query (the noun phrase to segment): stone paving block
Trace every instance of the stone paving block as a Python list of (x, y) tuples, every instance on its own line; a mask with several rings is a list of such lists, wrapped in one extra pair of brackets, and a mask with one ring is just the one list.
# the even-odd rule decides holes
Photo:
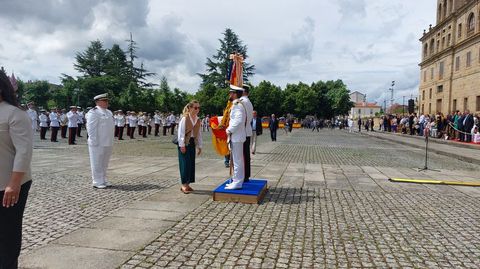
[(128, 219), (120, 217), (110, 217), (110, 216), (102, 219), (89, 225), (89, 228), (104, 229), (109, 229), (131, 231), (152, 231), (161, 232), (166, 230), (176, 223), (172, 221), (163, 221), (147, 219), (142, 219), (130, 218)]
[(135, 209), (123, 208), (116, 211), (111, 214), (112, 216), (128, 218), (147, 219), (160, 220), (177, 221), (181, 219), (184, 213), (173, 211), (167, 211), (149, 210)]
[(20, 268), (27, 268), (38, 269), (43, 268), (48, 269), (53, 268), (64, 269), (83, 269), (88, 268), (105, 269), (116, 268), (120, 266), (132, 256), (134, 252), (119, 251), (115, 250), (61, 245), (51, 244), (31, 252), (27, 255), (22, 256), (19, 263)]
[(159, 235), (161, 231), (131, 231), (107, 229), (101, 229), (81, 228), (55, 241), (56, 244), (58, 244), (85, 247), (100, 248), (114, 250), (118, 250), (129, 251), (141, 248), (146, 244), (150, 242), (152, 238)]

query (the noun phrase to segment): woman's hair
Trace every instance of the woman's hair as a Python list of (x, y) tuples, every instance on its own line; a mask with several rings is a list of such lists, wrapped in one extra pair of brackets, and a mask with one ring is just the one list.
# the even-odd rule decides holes
[(188, 116), (190, 109), (195, 105), (193, 104), (198, 104), (200, 103), (196, 100), (193, 100), (189, 102), (184, 108), (182, 113), (184, 117)]
[(18, 106), (18, 104), (13, 86), (11, 84), (10, 80), (4, 71), (5, 70), (0, 70), (0, 95), (2, 100), (14, 106)]

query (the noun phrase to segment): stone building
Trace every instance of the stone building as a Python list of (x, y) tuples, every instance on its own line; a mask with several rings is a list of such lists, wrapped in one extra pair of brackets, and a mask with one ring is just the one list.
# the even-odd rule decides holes
[(421, 41), (422, 48), (421, 76), (419, 92), (419, 112), (432, 114), (437, 112), (448, 113), (455, 110), (464, 110), (468, 109), (472, 112), (480, 112), (480, 0), (437, 0), (437, 21), (435, 26), (430, 25), (429, 31), (424, 31)]

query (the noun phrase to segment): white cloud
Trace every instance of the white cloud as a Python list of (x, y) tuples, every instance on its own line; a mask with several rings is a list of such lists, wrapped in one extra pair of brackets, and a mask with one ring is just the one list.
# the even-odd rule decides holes
[(396, 80), (399, 95), (417, 94), (419, 73), (418, 66), (421, 50), (418, 39), (423, 31), (435, 19), (435, 3), (428, 1), (339, 0), (333, 1), (297, 0), (261, 1), (245, 0), (240, 7), (234, 2), (221, 0), (201, 1), (173, 0), (141, 0), (137, 1), (121, 0), (48, 0), (42, 1), (24, 0), (20, 1), (3, 1), (0, 11), (0, 33), (4, 38), (0, 47), (0, 64), (9, 70), (14, 70), (21, 79), (48, 79), (58, 83), (61, 73), (76, 74), (73, 65), (75, 53), (86, 49), (90, 41), (100, 39), (108, 48), (115, 42), (126, 48), (126, 41), (131, 31), (139, 47), (138, 53), (147, 68), (160, 76), (165, 75), (172, 86), (193, 92), (198, 88), (200, 80), (196, 74), (204, 72), (206, 58), (215, 54), (225, 28), (231, 28), (248, 47), (249, 62), (257, 66), (257, 73), (252, 80), (254, 84), (265, 79), (281, 86), (300, 81), (308, 83), (319, 80), (344, 79), (350, 89), (366, 92), (369, 100), (383, 101), (390, 80)]

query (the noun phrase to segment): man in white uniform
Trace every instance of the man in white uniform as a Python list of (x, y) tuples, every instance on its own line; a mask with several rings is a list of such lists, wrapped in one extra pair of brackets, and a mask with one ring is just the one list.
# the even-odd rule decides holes
[(93, 185), (94, 188), (103, 189), (111, 185), (107, 180), (106, 173), (111, 154), (112, 153), (114, 133), (114, 121), (112, 112), (108, 108), (108, 95), (105, 93), (94, 97), (97, 106), (89, 111), (86, 116), (87, 124), (86, 124), (88, 136), (88, 142)]
[(243, 145), (246, 140), (246, 128), (247, 114), (245, 106), (242, 103), (240, 99), (243, 93), (243, 88), (232, 85), (230, 85), (230, 98), (233, 102), (232, 108), (231, 108), (229, 125), (226, 130), (228, 137), (231, 152), (234, 166), (233, 169), (232, 182), (226, 185), (225, 189), (230, 190), (237, 189), (241, 189), (245, 178), (243, 150)]
[(243, 85), (244, 90), (243, 95), (240, 99), (246, 110), (247, 115), (246, 134), (246, 140), (243, 146), (243, 151), (245, 166), (245, 173), (244, 182), (248, 182), (251, 175), (251, 166), (250, 149), (250, 145), (252, 134), (252, 128), (251, 124), (253, 117), (253, 106), (251, 102), (248, 97), (250, 88), (248, 85)]
[(70, 108), (71, 110), (67, 113), (68, 123), (68, 137), (69, 145), (73, 145), (76, 144), (75, 141), (77, 130), (78, 124), (78, 120), (77, 107), (75, 106), (71, 106)]
[(27, 111), (28, 115), (32, 122), (32, 128), (33, 132), (37, 131), (38, 129), (38, 115), (35, 109), (34, 108), (34, 103), (32, 102), (27, 103), (28, 109)]
[(50, 137), (51, 142), (58, 142), (57, 139), (58, 129), (59, 131), (60, 125), (60, 118), (59, 120), (60, 115), (58, 114), (58, 110), (55, 108), (53, 108), (50, 113), (49, 115), (51, 131), (51, 139)]

